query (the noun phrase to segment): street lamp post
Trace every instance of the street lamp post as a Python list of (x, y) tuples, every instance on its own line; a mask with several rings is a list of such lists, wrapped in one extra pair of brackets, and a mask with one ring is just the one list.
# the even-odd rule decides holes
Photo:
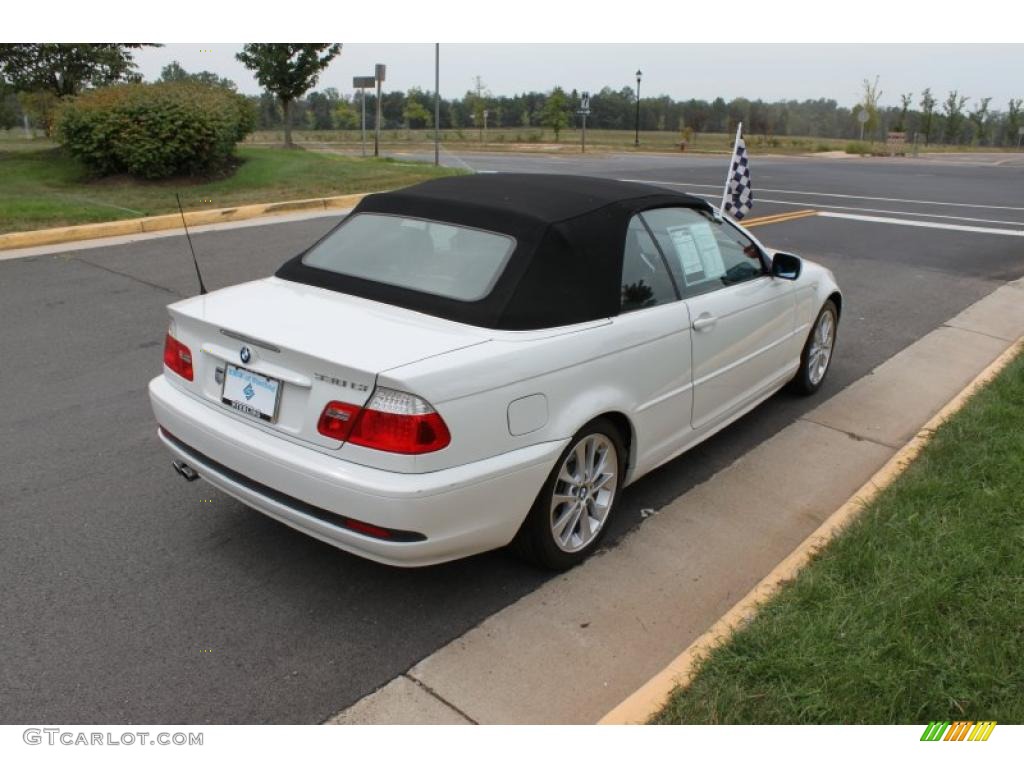
[(384, 64), (376, 64), (375, 68), (376, 92), (376, 114), (375, 127), (374, 150), (374, 156), (379, 157), (381, 125), (381, 86), (385, 78), (386, 68)]
[(636, 73), (637, 86), (636, 93), (636, 108), (635, 131), (635, 146), (639, 148), (640, 106), (640, 88), (642, 72), (639, 68)]
[(439, 43), (435, 43), (435, 105), (434, 128), (434, 165), (439, 167), (439, 134), (440, 112), (439, 79)]

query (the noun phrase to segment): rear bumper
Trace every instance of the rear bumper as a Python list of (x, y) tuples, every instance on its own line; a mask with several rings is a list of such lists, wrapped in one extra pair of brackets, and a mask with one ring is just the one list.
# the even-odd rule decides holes
[[(423, 566), (462, 557), (503, 546), (513, 538), (563, 447), (564, 441), (544, 443), (446, 470), (419, 474), (403, 474), (357, 465), (264, 432), (177, 389), (162, 374), (151, 381), (148, 390), (162, 441), (175, 458), (191, 466), (204, 480), (253, 508), (296, 529), (349, 552), (393, 566)], [(395, 531), (422, 535), (418, 540), (384, 540), (342, 527), (344, 517)]]

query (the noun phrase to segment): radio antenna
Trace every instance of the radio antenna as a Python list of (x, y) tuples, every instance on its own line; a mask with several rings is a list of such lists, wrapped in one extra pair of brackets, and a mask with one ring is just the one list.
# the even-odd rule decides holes
[(185, 233), (191, 253), (199, 285), (199, 291), (200, 295), (206, 294), (207, 290), (203, 281), (191, 238), (188, 229), (179, 194), (175, 194)]

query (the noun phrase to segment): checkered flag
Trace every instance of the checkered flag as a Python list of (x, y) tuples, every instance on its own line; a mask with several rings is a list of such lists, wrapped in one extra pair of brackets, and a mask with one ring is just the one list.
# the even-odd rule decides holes
[(749, 158), (741, 131), (743, 126), (740, 124), (737, 134), (735, 149), (726, 183), (722, 206), (723, 212), (728, 214), (737, 221), (743, 219), (752, 208), (754, 202), (749, 162)]

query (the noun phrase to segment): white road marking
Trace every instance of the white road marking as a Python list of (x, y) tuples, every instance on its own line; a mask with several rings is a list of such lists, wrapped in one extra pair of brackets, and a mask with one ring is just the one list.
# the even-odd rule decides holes
[(1024, 230), (1017, 230), (970, 226), (928, 221), (872, 216), (867, 216), (845, 213), (825, 211), (819, 211), (818, 216), (876, 223), (885, 223), (917, 227), (951, 230), (978, 233), (1024, 237)]
[[(829, 197), (902, 203), (907, 204), (988, 209), (1001, 210), (1024, 211), (1024, 207), (1020, 207), (931, 201), (883, 197), (865, 196), (833, 193), (801, 191), (766, 188), (758, 189), (755, 185), (755, 196), (758, 191), (765, 192), (775, 192), (794, 195)], [(697, 184), (681, 182), (659, 181), (640, 179), (618, 179), (624, 181), (673, 186), (713, 188), (721, 189), (722, 184)]]
[[(911, 216), (920, 216), (957, 221), (1024, 226), (1024, 222), (1011, 220), (997, 220), (936, 214), (920, 212), (912, 212), (884, 209), (867, 208), (856, 206), (829, 205), (820, 207), (831, 210), (836, 209), (846, 211), (856, 211), (868, 213), (878, 213)], [(773, 204), (800, 207), (807, 205), (807, 201), (798, 202), (763, 198), (757, 198), (755, 202), (769, 203)], [(717, 201), (719, 196), (706, 193), (693, 192), (692, 194)]]

